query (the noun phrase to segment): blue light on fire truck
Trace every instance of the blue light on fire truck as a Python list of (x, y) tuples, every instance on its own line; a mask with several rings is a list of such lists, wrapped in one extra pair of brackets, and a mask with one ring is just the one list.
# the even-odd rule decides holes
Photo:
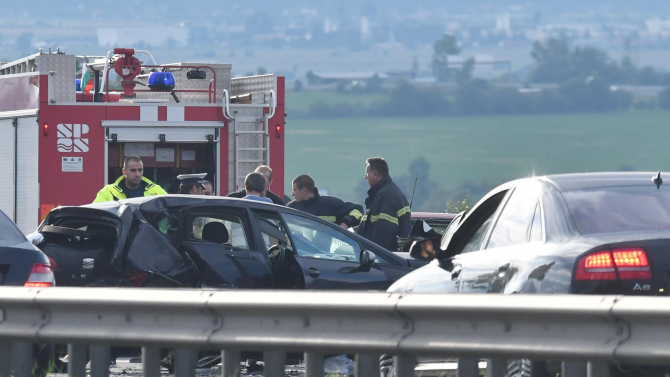
[(174, 76), (172, 72), (151, 72), (148, 79), (148, 85), (150, 89), (155, 90), (170, 90), (175, 88), (175, 80)]
[(82, 90), (81, 87), (81, 79), (77, 79), (75, 80), (76, 84), (76, 91), (78, 92)]

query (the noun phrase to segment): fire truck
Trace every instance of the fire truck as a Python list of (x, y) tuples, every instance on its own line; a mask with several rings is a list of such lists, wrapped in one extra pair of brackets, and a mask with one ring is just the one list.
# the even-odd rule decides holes
[(178, 191), (177, 174), (205, 173), (219, 196), (243, 187), (244, 176), (263, 163), (273, 169), (272, 191), (283, 197), (284, 177), (284, 77), (272, 74), (231, 79), (231, 64), (187, 63), (158, 64), (150, 52), (128, 48), (115, 48), (103, 56), (70, 55), (58, 50), (38, 53), (12, 62), (0, 63), (0, 208), (24, 233), (32, 232), (49, 211), (57, 206), (90, 204), (100, 189), (120, 177), (124, 158), (131, 155), (139, 156), (144, 164), (144, 175), (170, 193)]

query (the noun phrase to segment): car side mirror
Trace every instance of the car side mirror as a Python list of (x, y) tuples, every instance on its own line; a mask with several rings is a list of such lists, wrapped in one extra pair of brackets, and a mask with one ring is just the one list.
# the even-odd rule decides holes
[(362, 267), (371, 267), (374, 263), (376, 259), (376, 255), (371, 251), (367, 250), (363, 250), (360, 255), (360, 263)]

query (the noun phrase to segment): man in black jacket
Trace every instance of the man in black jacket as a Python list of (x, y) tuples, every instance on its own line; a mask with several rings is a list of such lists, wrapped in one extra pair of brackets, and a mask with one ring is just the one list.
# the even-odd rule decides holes
[(398, 251), (398, 237), (406, 238), (410, 235), (411, 221), (411, 214), (409, 204), (405, 196), (389, 175), (388, 163), (382, 158), (376, 157), (367, 159), (365, 178), (371, 187), (368, 191), (368, 197), (365, 202), (366, 210), (357, 232), (360, 235), (391, 251)]
[(337, 224), (346, 229), (358, 225), (362, 216), (362, 206), (355, 204), (343, 201), (337, 197), (320, 195), (311, 177), (307, 175), (300, 175), (293, 180), (292, 185), (292, 196), (296, 199), (290, 202), (287, 206), (314, 215), (323, 219)]
[[(262, 174), (265, 178), (266, 182), (266, 189), (264, 193), (264, 196), (272, 200), (273, 204), (281, 205), (285, 205), (284, 201), (277, 195), (271, 192), (269, 188), (272, 182), (272, 170), (269, 166), (261, 165), (256, 168), (254, 172)], [(243, 198), (247, 195), (246, 190), (242, 189), (228, 194), (227, 197), (239, 198)]]

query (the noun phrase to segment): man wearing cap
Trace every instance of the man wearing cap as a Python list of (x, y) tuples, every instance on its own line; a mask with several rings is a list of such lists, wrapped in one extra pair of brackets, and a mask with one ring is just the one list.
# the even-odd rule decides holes
[[(272, 170), (269, 166), (265, 165), (260, 165), (255, 169), (254, 173), (260, 173), (265, 178), (266, 184), (264, 192), (265, 197), (269, 198), (274, 204), (281, 205), (285, 205), (284, 201), (277, 195), (270, 191), (270, 186), (272, 182)], [(245, 189), (233, 192), (227, 195), (229, 197), (239, 198), (243, 198), (247, 195), (247, 191)]]
[(129, 156), (125, 158), (122, 171), (123, 175), (117, 179), (114, 183), (104, 186), (98, 193), (93, 203), (97, 203), (132, 198), (157, 195), (166, 195), (167, 193), (161, 186), (157, 185), (145, 177), (143, 177), (143, 164), (141, 160), (138, 156)]
[(409, 252), (411, 257), (415, 259), (430, 260), (435, 259), (436, 253), (434, 242), (440, 239), (441, 235), (437, 232), (426, 222), (418, 219), (413, 226), (408, 239), (399, 238), (399, 244), (405, 243), (408, 241), (413, 241)]
[(181, 181), (179, 194), (198, 195), (202, 195), (205, 188), (203, 181), (207, 173), (199, 173), (195, 174), (181, 174), (176, 177)]

